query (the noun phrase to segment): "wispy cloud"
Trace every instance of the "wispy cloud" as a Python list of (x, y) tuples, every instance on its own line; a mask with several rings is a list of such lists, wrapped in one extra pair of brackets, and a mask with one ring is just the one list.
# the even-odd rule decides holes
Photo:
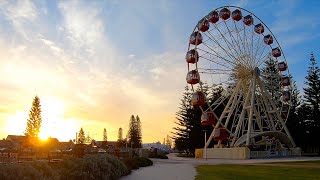
[[(0, 100), (10, 107), (0, 106), (0, 118), (6, 120), (15, 112), (28, 111), (32, 98), (36, 94), (44, 98), (53, 97), (63, 102), (64, 112), (59, 122), (64, 120), (75, 127), (85, 126), (90, 132), (98, 131), (98, 136), (103, 133), (101, 127), (106, 126), (109, 133), (113, 133), (115, 139), (119, 126), (126, 129), (131, 114), (139, 115), (142, 120), (144, 141), (153, 141), (160, 140), (163, 135), (170, 132), (181, 94), (184, 88), (187, 65), (184, 58), (188, 45), (188, 37), (198, 20), (211, 10), (224, 4), (219, 2), (204, 2), (200, 3), (186, 2), (160, 1), (156, 3), (147, 0), (142, 2), (100, 1), (89, 2), (85, 1), (60, 1), (56, 2), (20, 1), (0, 1), (0, 85), (1, 89)], [(304, 12), (297, 15), (297, 10), (301, 2), (277, 1), (250, 2), (244, 1), (232, 1), (231, 4), (248, 7), (257, 15), (266, 17), (266, 22), (287, 50), (298, 46), (313, 39), (319, 39), (316, 29), (320, 26), (315, 15), (310, 16)], [(23, 113), (18, 114), (15, 118), (20, 117)]]

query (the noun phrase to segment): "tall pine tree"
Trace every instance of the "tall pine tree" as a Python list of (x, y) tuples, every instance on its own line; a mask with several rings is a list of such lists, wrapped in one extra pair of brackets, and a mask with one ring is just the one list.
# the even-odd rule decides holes
[[(185, 151), (189, 155), (193, 156), (196, 148), (204, 148), (204, 130), (210, 132), (213, 130), (213, 126), (203, 127), (201, 124), (201, 117), (202, 113), (200, 108), (191, 106), (192, 90), (186, 85), (180, 104), (179, 110), (176, 114), (176, 122), (177, 127), (174, 127), (173, 138), (175, 142), (175, 148), (180, 151)], [(210, 88), (205, 84), (202, 84), (202, 90), (207, 96), (207, 100), (210, 104), (218, 98), (220, 97), (223, 90), (221, 86), (217, 86)], [(223, 109), (219, 107), (215, 112), (219, 116)], [(207, 104), (202, 108), (207, 110)]]
[(103, 133), (103, 141), (107, 141), (107, 132), (106, 128), (104, 128)]
[(34, 137), (38, 137), (40, 130), (42, 122), (41, 111), (41, 109), (40, 100), (38, 96), (35, 96), (34, 101), (33, 99), (32, 107), (29, 113), (29, 118), (27, 121), (27, 126), (25, 131), (25, 135), (27, 136)]
[(309, 145), (310, 145), (314, 147), (317, 147), (317, 151), (320, 155), (320, 140), (319, 142), (318, 138), (320, 135), (320, 122), (319, 118), (320, 114), (319, 112), (320, 102), (320, 71), (313, 53), (311, 53), (310, 64), (306, 78), (305, 84), (306, 86), (307, 87), (303, 88), (304, 92), (304, 104), (300, 107), (300, 112), (304, 112), (301, 115), (306, 131), (306, 139), (310, 140)]
[(76, 143), (79, 144), (84, 144), (85, 142), (85, 138), (86, 140), (85, 135), (83, 128), (81, 126), (81, 128), (77, 136), (77, 138)]
[(128, 142), (131, 147), (136, 148), (141, 148), (142, 146), (141, 138), (142, 140), (141, 133), (141, 122), (139, 117), (135, 118), (134, 115), (132, 115), (129, 122), (128, 138)]
[(301, 118), (299, 118), (299, 116), (298, 107), (299, 107), (301, 102), (300, 101), (299, 90), (295, 81), (293, 80), (291, 80), (292, 84), (292, 89), (291, 93), (292, 93), (290, 98), (291, 100), (291, 106), (287, 122), (286, 123), (287, 126), (295, 142), (298, 147), (301, 147), (301, 145), (304, 141), (303, 135), (304, 133), (304, 129), (303, 127), (304, 125)]
[(271, 95), (271, 96), (278, 105), (280, 103), (281, 91), (280, 80), (281, 82), (281, 76), (277, 68), (277, 63), (276, 59), (271, 56), (271, 53), (264, 62), (264, 68), (261, 70), (262, 74), (261, 72), (262, 79), (264, 83), (266, 88)]
[(142, 132), (141, 125), (141, 121), (138, 115), (136, 117), (136, 126), (138, 137), (139, 143), (141, 148), (142, 144)]
[(313, 120), (314, 125), (319, 125), (319, 120), (317, 120), (319, 116), (320, 98), (320, 70), (318, 66), (317, 67), (317, 63), (313, 53), (311, 53), (310, 64), (310, 66), (308, 70), (308, 75), (306, 76), (306, 80), (305, 84), (306, 86), (307, 87), (303, 88), (305, 96), (304, 94), (304, 96), (306, 104), (311, 107), (311, 108), (313, 112)]

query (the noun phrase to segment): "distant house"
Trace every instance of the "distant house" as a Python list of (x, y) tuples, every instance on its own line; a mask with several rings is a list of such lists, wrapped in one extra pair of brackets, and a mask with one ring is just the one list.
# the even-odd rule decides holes
[(75, 144), (71, 141), (67, 142), (59, 142), (58, 145), (57, 149), (64, 151), (68, 150), (73, 149), (74, 145)]
[(116, 141), (95, 141), (95, 145), (96, 145), (101, 148), (113, 148), (117, 147), (117, 143), (119, 142)]
[(8, 149), (13, 149), (14, 147), (12, 141), (8, 140), (0, 140), (0, 151), (4, 151)]
[(148, 149), (153, 149), (155, 148), (163, 151), (167, 151), (171, 150), (171, 147), (166, 145), (161, 144), (160, 142), (155, 142), (157, 143), (146, 143), (142, 144), (142, 147)]
[(12, 145), (13, 145), (12, 148), (20, 148), (25, 144), (26, 144), (28, 139), (27, 138), (26, 136), (16, 135), (8, 135), (6, 139), (7, 141), (11, 141)]

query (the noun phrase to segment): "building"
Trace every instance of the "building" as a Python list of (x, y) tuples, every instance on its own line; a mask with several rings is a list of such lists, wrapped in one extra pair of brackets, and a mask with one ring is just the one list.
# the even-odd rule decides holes
[(155, 148), (159, 150), (166, 151), (170, 151), (171, 149), (171, 147), (167, 145), (164, 145), (159, 142), (155, 142), (157, 143), (146, 143), (142, 144), (142, 147), (148, 149), (153, 149)]

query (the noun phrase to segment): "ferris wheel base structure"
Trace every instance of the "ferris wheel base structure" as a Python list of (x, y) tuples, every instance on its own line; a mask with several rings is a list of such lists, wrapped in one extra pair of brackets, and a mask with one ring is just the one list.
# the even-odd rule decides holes
[(286, 157), (290, 157), (301, 156), (301, 149), (298, 147), (290, 148), (286, 148), (280, 151), (271, 152), (269, 151), (255, 151), (251, 150), (247, 147), (237, 147), (233, 148), (210, 148), (204, 149), (206, 148), (200, 149), (196, 149), (195, 157), (197, 158), (210, 159), (240, 159), (238, 160), (245, 159), (265, 158)]

